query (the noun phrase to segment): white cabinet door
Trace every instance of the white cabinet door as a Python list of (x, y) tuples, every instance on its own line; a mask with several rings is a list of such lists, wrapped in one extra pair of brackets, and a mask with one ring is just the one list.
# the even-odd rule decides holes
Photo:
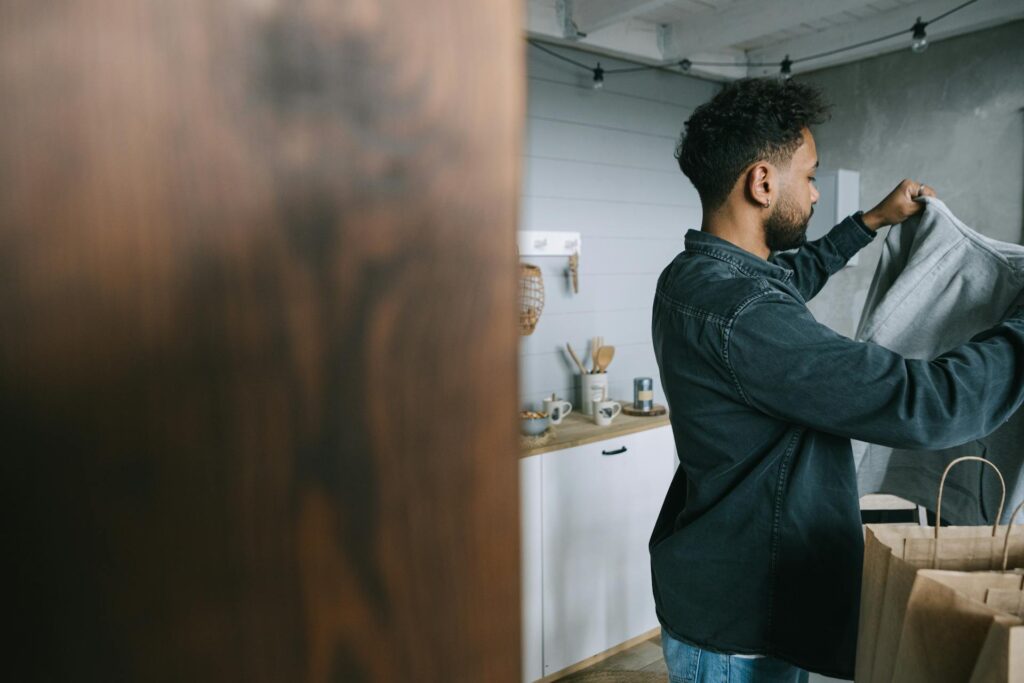
[(543, 677), (542, 648), (543, 644), (542, 625), (541, 503), (541, 455), (521, 459), (519, 465), (520, 483), (521, 543), (522, 637), (522, 679), (524, 683), (535, 681)]
[(666, 426), (592, 444), (547, 453), (542, 456), (543, 606), (544, 675), (551, 674), (658, 626), (653, 601), (647, 543), (675, 468), (675, 452), (670, 427)]

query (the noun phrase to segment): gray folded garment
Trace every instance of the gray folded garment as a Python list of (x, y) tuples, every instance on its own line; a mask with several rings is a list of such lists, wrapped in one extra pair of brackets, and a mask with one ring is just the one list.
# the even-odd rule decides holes
[[(873, 342), (909, 358), (932, 359), (1002, 321), (1018, 307), (1024, 286), (1024, 246), (987, 239), (959, 221), (941, 200), (925, 196), (925, 210), (889, 231), (869, 290), (856, 335), (857, 340)], [(983, 456), (998, 466), (1007, 483), (1007, 504), (1001, 522), (1005, 524), (1013, 508), (1024, 499), (1024, 408), (989, 436), (956, 447), (934, 451), (905, 450), (852, 441), (860, 494), (883, 493), (899, 496), (934, 511), (941, 473), (952, 460), (965, 455)], [(989, 467), (975, 461), (957, 465), (946, 480), (941, 517), (957, 525), (994, 523), (1000, 495), (999, 480)]]

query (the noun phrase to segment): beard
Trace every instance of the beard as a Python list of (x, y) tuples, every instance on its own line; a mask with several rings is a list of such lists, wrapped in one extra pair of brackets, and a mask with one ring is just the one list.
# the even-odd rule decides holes
[(806, 233), (810, 219), (814, 212), (813, 205), (806, 217), (802, 216), (798, 206), (788, 200), (782, 199), (770, 213), (764, 224), (766, 246), (773, 252), (795, 249), (803, 245), (806, 241)]

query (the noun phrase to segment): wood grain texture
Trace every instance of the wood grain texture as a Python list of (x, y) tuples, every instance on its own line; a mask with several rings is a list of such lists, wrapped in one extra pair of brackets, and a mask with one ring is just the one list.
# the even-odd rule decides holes
[(632, 401), (627, 401), (622, 403), (622, 413), (625, 415), (638, 417), (651, 418), (667, 414), (667, 409), (664, 405), (655, 403), (652, 408), (646, 410), (635, 408)]
[[(585, 671), (592, 673), (601, 672), (608, 670), (621, 671), (621, 668), (607, 669), (605, 663), (619, 655), (633, 650), (654, 639), (658, 639), (658, 647), (660, 653), (660, 627), (646, 632), (595, 655), (590, 657), (564, 669), (544, 677), (537, 683), (553, 683), (560, 680), (572, 681), (576, 674)], [(625, 674), (621, 678), (626, 679)], [(646, 661), (645, 666), (650, 663)]]
[(0, 476), (13, 596), (5, 610), (18, 635), (11, 643), (16, 680), (251, 681), (513, 681), (519, 668), (515, 243), (524, 77), (519, 2), (331, 0), (15, 1), (0, 5)]

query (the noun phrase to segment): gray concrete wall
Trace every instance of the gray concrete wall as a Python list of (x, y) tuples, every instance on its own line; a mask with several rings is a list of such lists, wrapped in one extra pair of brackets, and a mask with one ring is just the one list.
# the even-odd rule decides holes
[[(1024, 233), (1024, 21), (934, 43), (922, 54), (913, 54), (909, 49), (793, 77), (820, 86), (835, 105), (832, 120), (813, 130), (822, 167), (854, 169), (861, 172), (861, 207), (866, 210), (882, 199), (904, 177), (920, 180), (935, 188), (938, 195), (965, 224), (994, 239), (1020, 244)], [(882, 228), (876, 241), (862, 252), (860, 263), (837, 274), (809, 305), (816, 318), (843, 334), (853, 336), (887, 228)]]

